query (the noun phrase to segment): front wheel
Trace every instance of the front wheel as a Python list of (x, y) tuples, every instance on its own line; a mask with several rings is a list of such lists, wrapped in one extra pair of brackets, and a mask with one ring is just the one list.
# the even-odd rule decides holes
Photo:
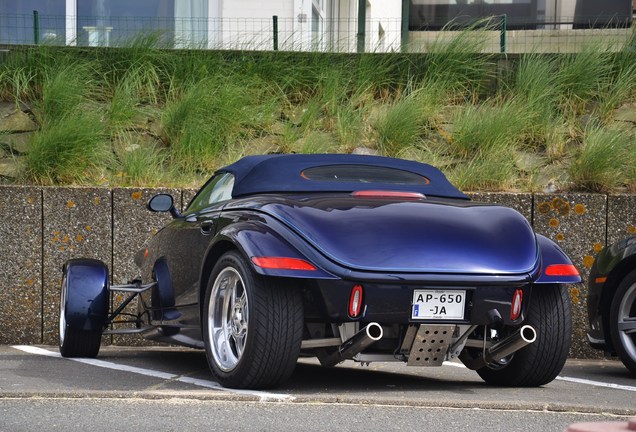
[(512, 355), (495, 364), (489, 365), (476, 371), (487, 383), (499, 386), (522, 387), (533, 387), (546, 384), (555, 379), (562, 369), (567, 358), (571, 341), (572, 325), (572, 308), (566, 285), (540, 285), (533, 288), (530, 303), (524, 323), (534, 327), (537, 334), (535, 342), (521, 349)]
[[(69, 307), (69, 304), (77, 304), (76, 298), (80, 296), (83, 287), (74, 285), (78, 279), (69, 276), (69, 272), (81, 272), (86, 268), (71, 262), (64, 265), (61, 290), (59, 322), (59, 348), (60, 352), (63, 357), (85, 357), (92, 358), (96, 357), (100, 349), (102, 333), (100, 329), (92, 329), (90, 325), (81, 327), (68, 322), (67, 317), (70, 313), (76, 316), (80, 315), (85, 310), (75, 307)], [(93, 304), (104, 303), (101, 298), (93, 299)]]
[(613, 344), (619, 357), (623, 363), (632, 373), (636, 375), (636, 271), (632, 271), (620, 283), (611, 303), (610, 312), (610, 331)]
[(202, 321), (206, 355), (211, 372), (223, 386), (237, 388), (270, 388), (278, 386), (290, 376), (294, 369), (299, 353), (302, 339), (303, 319), (302, 297), (297, 287), (287, 286), (279, 280), (270, 280), (255, 274), (239, 253), (232, 251), (223, 255), (215, 265), (207, 286)]

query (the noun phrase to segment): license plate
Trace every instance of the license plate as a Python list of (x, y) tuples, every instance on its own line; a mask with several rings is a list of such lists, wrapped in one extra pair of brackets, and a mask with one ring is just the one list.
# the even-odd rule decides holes
[(412, 319), (463, 319), (466, 294), (466, 290), (415, 290), (413, 296)]

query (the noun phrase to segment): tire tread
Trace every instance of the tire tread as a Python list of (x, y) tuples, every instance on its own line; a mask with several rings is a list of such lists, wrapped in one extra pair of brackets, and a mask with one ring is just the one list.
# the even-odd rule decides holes
[(533, 326), (537, 333), (537, 341), (523, 348), (516, 353), (508, 365), (500, 369), (481, 368), (477, 372), (488, 383), (499, 386), (532, 387), (544, 385), (554, 380), (563, 368), (570, 349), (572, 329), (572, 310), (571, 301), (566, 287), (562, 285), (534, 286), (531, 301), (525, 323)]

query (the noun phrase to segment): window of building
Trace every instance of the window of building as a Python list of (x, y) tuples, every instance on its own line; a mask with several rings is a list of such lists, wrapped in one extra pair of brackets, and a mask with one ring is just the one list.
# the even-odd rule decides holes
[(312, 18), (311, 22), (312, 34), (312, 49), (324, 49), (325, 45), (325, 19), (326, 15), (325, 8), (325, 0), (312, 0)]
[(38, 11), (39, 27), (38, 37), (40, 42), (45, 42), (53, 44), (64, 44), (65, 36), (65, 28), (66, 0), (24, 0), (20, 1), (10, 0), (0, 0), (0, 43), (13, 44), (31, 44), (35, 42), (34, 25), (34, 11)]
[(160, 39), (166, 46), (171, 46), (174, 40), (175, 24), (175, 5), (181, 0), (82, 0), (77, 2), (77, 32), (78, 44), (92, 46), (110, 46), (123, 45), (145, 34), (152, 34)]

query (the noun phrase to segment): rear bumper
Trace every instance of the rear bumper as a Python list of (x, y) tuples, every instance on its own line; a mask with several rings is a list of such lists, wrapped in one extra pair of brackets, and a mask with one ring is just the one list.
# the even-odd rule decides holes
[[(309, 315), (319, 319), (337, 323), (352, 321), (373, 321), (385, 324), (436, 323), (484, 325), (492, 322), (493, 309), (497, 312), (505, 325), (516, 325), (523, 322), (526, 306), (531, 296), (532, 284), (500, 286), (485, 285), (481, 286), (471, 285), (438, 285), (370, 283), (339, 280), (335, 281), (319, 280), (311, 290), (311, 298), (306, 307), (311, 311)], [(444, 319), (424, 320), (412, 318), (413, 294), (416, 289), (466, 290), (466, 298), (463, 319)], [(355, 284), (363, 285), (363, 305), (361, 315), (355, 319), (349, 316), (348, 306), (352, 289)], [(523, 290), (522, 314), (514, 321), (510, 319), (511, 306), (514, 293), (518, 289)]]

